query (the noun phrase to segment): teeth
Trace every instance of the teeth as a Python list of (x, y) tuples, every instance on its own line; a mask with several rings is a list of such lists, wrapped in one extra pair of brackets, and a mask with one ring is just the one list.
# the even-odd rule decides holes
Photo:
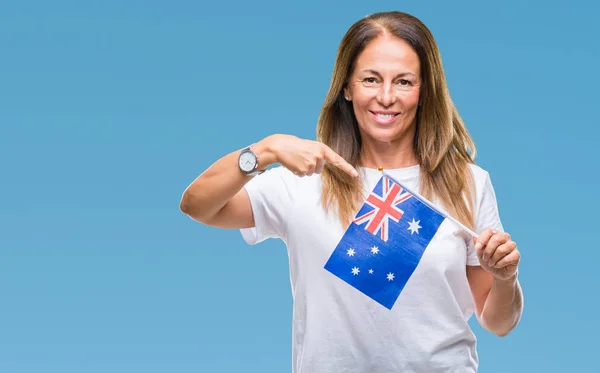
[(377, 113), (379, 114), (375, 114), (379, 117), (383, 119), (388, 119), (393, 117), (395, 115), (391, 114), (383, 114)]

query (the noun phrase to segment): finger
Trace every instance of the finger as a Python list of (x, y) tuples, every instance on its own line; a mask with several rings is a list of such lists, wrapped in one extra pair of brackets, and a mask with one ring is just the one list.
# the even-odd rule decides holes
[(499, 232), (492, 235), (483, 249), (482, 258), (483, 262), (488, 262), (494, 256), (496, 251), (500, 246), (508, 241), (510, 236), (507, 233)]
[[(486, 229), (481, 232), (476, 240), (475, 244), (475, 248), (480, 259), (483, 259), (482, 257), (483, 253), (483, 250), (494, 233), (490, 228)], [(490, 259), (488, 258), (484, 259), (486, 260)]]
[(307, 162), (304, 173), (307, 176), (312, 176), (315, 171), (316, 166), (318, 161), (310, 161), (312, 162)]
[(488, 241), (495, 232), (491, 229), (487, 228), (482, 231), (479, 234), (477, 238), (474, 238), (475, 246), (477, 250), (481, 249), (481, 247), (486, 245)]
[(481, 256), (481, 260), (484, 264), (488, 265), (489, 261), (494, 254), (498, 246), (495, 246), (488, 242), (488, 244), (483, 248)]
[(316, 164), (316, 160), (314, 160), (306, 158), (300, 164), (296, 166), (297, 175), (301, 177), (306, 176), (311, 176), (314, 171), (315, 166)]
[(319, 160), (315, 168), (315, 173), (318, 174), (322, 173), (325, 164), (325, 160)]
[(302, 177), (306, 175), (303, 172), (299, 171), (293, 171), (294, 175), (299, 176), (297, 177)]
[(354, 167), (347, 162), (340, 156), (327, 146), (323, 144), (324, 148), (324, 157), (326, 161), (341, 169), (350, 175), (354, 177), (358, 176), (358, 174)]
[(499, 246), (491, 257), (488, 264), (489, 267), (494, 267), (497, 262), (507, 255), (513, 252), (516, 248), (516, 243), (513, 241), (509, 241)]
[(519, 263), (520, 259), (520, 252), (517, 250), (512, 251), (512, 252), (505, 256), (499, 261), (494, 265), (494, 268), (501, 268), (505, 267), (509, 265), (516, 265)]
[(508, 233), (502, 232), (495, 232), (490, 238), (487, 243), (487, 246), (491, 246), (498, 247), (501, 245), (510, 241), (510, 236)]

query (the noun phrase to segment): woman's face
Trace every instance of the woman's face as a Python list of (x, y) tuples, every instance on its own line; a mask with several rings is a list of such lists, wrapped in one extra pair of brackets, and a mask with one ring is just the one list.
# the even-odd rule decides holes
[(356, 61), (354, 70), (344, 91), (345, 97), (353, 102), (353, 108), (363, 140), (374, 140), (378, 142), (391, 143), (401, 138), (404, 134), (413, 133), (416, 114), (418, 107), (421, 81), (420, 76), (420, 61), (415, 51), (403, 40), (390, 35), (384, 34), (371, 41), (358, 57)]

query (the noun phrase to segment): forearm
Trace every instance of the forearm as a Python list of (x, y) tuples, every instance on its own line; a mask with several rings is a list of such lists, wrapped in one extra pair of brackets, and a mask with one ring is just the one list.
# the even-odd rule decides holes
[[(239, 149), (221, 158), (214, 163), (192, 182), (186, 189), (183, 194), (180, 204), (181, 211), (199, 221), (207, 221), (221, 210), (243, 187), (251, 178), (243, 173), (238, 166), (238, 158), (242, 149)], [(259, 166), (262, 170), (275, 162), (270, 152), (269, 145), (269, 137), (255, 144), (252, 148), (259, 157)]]
[(481, 315), (482, 323), (485, 328), (499, 336), (505, 336), (517, 325), (521, 317), (523, 309), (523, 296), (521, 287), (518, 280), (518, 276), (516, 275), (508, 280), (503, 280), (493, 279), (491, 288), (484, 305)]

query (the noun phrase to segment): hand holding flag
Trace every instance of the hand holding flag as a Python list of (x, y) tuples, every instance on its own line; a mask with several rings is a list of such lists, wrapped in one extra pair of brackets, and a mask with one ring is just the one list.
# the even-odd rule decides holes
[(520, 253), (515, 242), (511, 240), (510, 234), (501, 232), (497, 232), (488, 228), (481, 232), (479, 236), (473, 238), (481, 266), (485, 270), (490, 273), (496, 278), (500, 280), (507, 280), (516, 275), (518, 266), (520, 259)]
[(445, 218), (451, 220), (472, 236), (480, 263), (483, 269), (490, 273), (496, 278), (500, 280), (506, 280), (516, 275), (520, 258), (520, 253), (515, 242), (511, 240), (511, 236), (507, 233), (497, 232), (488, 228), (482, 231), (479, 235), (452, 217), (443, 212), (430, 202), (415, 192), (403, 187), (409, 192), (420, 199), (424, 203), (437, 212)]
[(473, 237), (482, 267), (497, 278), (508, 279), (516, 272), (519, 254), (509, 235), (485, 230), (480, 236), (418, 194), (392, 178), (393, 177), (385, 172), (353, 220), (324, 267), (329, 272), (383, 306), (391, 310), (419, 263), (424, 253), (443, 221), (447, 219), (460, 226)]

